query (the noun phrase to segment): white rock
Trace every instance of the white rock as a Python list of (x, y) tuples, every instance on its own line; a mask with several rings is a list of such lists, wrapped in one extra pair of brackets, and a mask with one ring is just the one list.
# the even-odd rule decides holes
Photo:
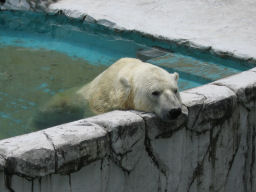
[(97, 125), (88, 123), (89, 122), (82, 123), (80, 121), (58, 126), (44, 130), (43, 132), (52, 143), (54, 147), (56, 154), (56, 171), (65, 173), (75, 171), (95, 160), (102, 158), (109, 152), (108, 146), (109, 146), (108, 142), (107, 132), (101, 127)]
[(115, 111), (86, 119), (86, 121), (92, 123), (97, 124), (103, 127), (109, 132), (110, 138), (111, 155), (114, 159), (114, 161), (127, 171), (131, 171), (134, 167), (141, 155), (141, 152), (144, 148), (145, 127), (143, 119), (139, 116), (131, 112), (127, 111)]
[(246, 71), (241, 73), (213, 82), (213, 84), (225, 86), (229, 88), (234, 91), (237, 95), (239, 100), (243, 103), (246, 104), (250, 103), (250, 101), (255, 101), (256, 95), (256, 75), (254, 71)]
[(237, 102), (236, 94), (228, 88), (224, 86), (220, 86), (208, 84), (206, 85), (185, 91), (185, 93), (194, 94), (204, 97), (203, 106), (200, 106), (200, 101), (199, 103), (199, 107), (194, 110), (195, 114), (194, 114), (188, 118), (191, 118), (192, 116), (192, 120), (189, 120), (188, 128), (191, 129), (195, 129), (200, 132), (205, 131), (211, 129), (211, 123), (221, 123), (223, 119), (228, 119), (232, 114), (235, 108), (236, 108)]
[(256, 72), (256, 67), (255, 67), (251, 69), (251, 71)]
[(0, 141), (0, 155), (6, 159), (5, 167), (10, 174), (15, 173), (23, 174), (32, 177), (39, 176), (43, 176), (47, 174), (55, 172), (55, 154), (53, 146), (42, 132), (36, 132), (28, 134), (3, 140)]
[(179, 39), (185, 39), (195, 43), (199, 47), (213, 47), (213, 49), (235, 53), (247, 58), (256, 57), (256, 39), (255, 35), (256, 27), (255, 23), (256, 17), (255, 10), (256, 2), (253, 0), (240, 1), (236, 0), (228, 1), (219, 1), (213, 0), (209, 1), (199, 0), (194, 1), (190, 0), (179, 1), (175, 0), (164, 0), (160, 1), (154, 0), (150, 1), (144, 0), (138, 0), (132, 3), (128, 0), (118, 1), (120, 0), (111, 0), (107, 1), (101, 0), (96, 1), (90, 0), (62, 0), (50, 5), (50, 9), (69, 9), (75, 11), (79, 11), (88, 14), (97, 20), (101, 19), (105, 19), (129, 30), (136, 30), (157, 36), (162, 36), (172, 40)]

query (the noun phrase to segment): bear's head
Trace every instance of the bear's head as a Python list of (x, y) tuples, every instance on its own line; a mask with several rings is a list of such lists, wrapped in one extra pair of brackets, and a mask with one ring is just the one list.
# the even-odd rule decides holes
[[(153, 112), (164, 121), (168, 121), (175, 120), (182, 112), (181, 108), (182, 104), (177, 84), (179, 77), (178, 73), (171, 74), (163, 69), (153, 65), (149, 64), (152, 67), (148, 67), (139, 72), (133, 75), (133, 79), (129, 82), (126, 80), (122, 79), (122, 83), (126, 85), (126, 87), (131, 87), (131, 92), (133, 103), (133, 108), (136, 110), (148, 112)], [(128, 86), (128, 84), (132, 84), (132, 86)]]

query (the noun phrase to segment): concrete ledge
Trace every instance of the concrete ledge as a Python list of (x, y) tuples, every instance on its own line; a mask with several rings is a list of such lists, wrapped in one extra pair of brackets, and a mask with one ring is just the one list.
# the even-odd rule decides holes
[[(112, 162), (105, 167), (113, 166), (118, 168), (118, 175), (128, 175), (122, 179), (130, 182), (127, 188), (144, 183), (144, 178), (139, 178), (139, 173), (143, 170), (143, 166), (147, 167), (149, 173), (160, 174), (159, 181), (152, 177), (146, 178), (153, 183), (149, 186), (149, 190), (160, 186), (169, 191), (173, 191), (181, 182), (187, 191), (205, 191), (209, 187), (209, 183), (215, 176), (209, 177), (208, 171), (214, 171), (221, 175), (220, 179), (211, 185), (215, 187), (225, 186), (232, 191), (254, 191), (255, 187), (250, 190), (235, 190), (238, 186), (232, 184), (231, 177), (237, 177), (241, 186), (245, 176), (249, 180), (254, 178), (253, 170), (255, 170), (255, 138), (256, 132), (255, 128), (256, 102), (256, 77), (254, 69), (232, 76), (228, 77), (209, 84), (182, 92), (181, 96), (184, 104), (183, 109), (183, 115), (175, 121), (168, 123), (161, 122), (154, 114), (132, 111), (115, 111), (40, 131), (0, 141), (0, 174), (9, 176), (15, 174), (19, 178), (44, 178), (50, 175), (74, 174), (83, 170), (90, 167), (96, 163), (97, 167), (101, 166), (101, 162)], [(195, 185), (195, 179), (202, 179), (202, 185)], [(136, 180), (130, 180), (129, 175), (135, 175)], [(207, 156), (210, 161), (205, 161)], [(176, 180), (177, 174), (180, 179)], [(151, 171), (150, 167), (155, 167)], [(180, 187), (181, 192), (184, 187)], [(182, 163), (179, 159), (183, 159)]]
[[(184, 96), (184, 101), (188, 108), (189, 113), (189, 117), (187, 127), (188, 129), (199, 132), (204, 132), (210, 129), (208, 123), (215, 124), (222, 123), (223, 120), (230, 118), (237, 104), (236, 99), (236, 95), (231, 90), (224, 86), (218, 86), (209, 84), (200, 87), (188, 90), (183, 92), (182, 99)], [(192, 100), (188, 100), (191, 96)]]
[(256, 72), (256, 66), (254, 69), (253, 67), (250, 71)]
[(32, 177), (37, 176), (42, 176), (46, 173), (50, 173), (54, 172), (55, 165), (54, 154), (54, 150), (52, 144), (48, 140), (45, 135), (41, 132), (37, 132), (15, 137), (9, 139), (1, 140), (0, 143), (0, 156), (5, 159), (5, 163), (4, 167), (7, 172), (11, 174), (15, 174), (28, 175)]
[[(41, 131), (0, 141), (0, 191), (20, 191), (24, 192), (35, 191), (49, 191), (58, 189), (63, 183), (65, 191), (82, 191), (86, 190), (97, 191), (104, 189), (109, 192), (138, 191), (166, 191), (191, 192), (220, 191), (251, 192), (256, 191), (256, 165), (255, 161), (256, 157), (255, 151), (256, 141), (256, 67), (248, 71), (199, 87), (182, 92), (181, 96), (183, 101), (183, 115), (175, 121), (168, 123), (161, 122), (154, 114), (132, 111), (115, 111), (101, 115), (58, 126)], [(172, 42), (176, 46), (185, 46), (192, 49), (211, 52), (224, 58), (233, 56), (244, 61), (256, 61), (242, 54), (234, 55), (234, 53), (213, 49), (209, 46), (202, 46), (196, 45), (189, 41), (180, 39), (176, 40), (164, 40)], [(58, 14), (63, 13), (70, 16), (101, 24), (106, 27), (122, 31), (123, 29), (116, 24), (107, 20), (97, 20), (87, 15), (72, 11), (58, 10)], [(22, 3), (19, 6), (25, 9), (31, 9), (36, 7)], [(14, 5), (17, 1), (7, 1)], [(160, 39), (164, 39), (162, 36), (156, 36)]]
[[(76, 122), (72, 122), (74, 123), (62, 125), (42, 131), (47, 138), (49, 143), (51, 143), (55, 153), (55, 159), (51, 159), (55, 165), (54, 173), (60, 173), (64, 174), (79, 170), (83, 166), (88, 164), (93, 161), (103, 158), (109, 151), (109, 142), (108, 138), (107, 133), (103, 128), (95, 124)], [(50, 173), (48, 171), (45, 175)]]
[(133, 170), (140, 156), (139, 152), (143, 146), (145, 135), (145, 126), (142, 118), (139, 116), (129, 111), (114, 111), (112, 112), (90, 118), (84, 120), (90, 122), (103, 126), (108, 132), (110, 139), (109, 148), (110, 146), (110, 157), (123, 171), (129, 172)]
[[(1, 170), (6, 169), (9, 174), (14, 174), (23, 175), (29, 177), (45, 176), (54, 173), (67, 174), (78, 170), (92, 162), (103, 158), (110, 155), (117, 156), (128, 153), (131, 148), (140, 140), (143, 142), (144, 134), (144, 121), (137, 115), (128, 111), (116, 111), (112, 112), (90, 118), (58, 126), (44, 130), (0, 141), (0, 165)], [(120, 157), (115, 157), (113, 158), (117, 159)]]
[(215, 85), (225, 86), (234, 92), (237, 96), (240, 102), (245, 104), (245, 105), (251, 102), (251, 101), (255, 101), (256, 97), (256, 79), (255, 68), (251, 69), (253, 70), (246, 71), (229, 77), (213, 82), (214, 86)]
[(242, 73), (199, 87), (182, 92), (181, 95), (183, 102), (186, 107), (182, 110), (184, 114), (188, 113), (188, 117), (184, 116), (172, 123), (166, 123), (162, 122), (153, 114), (125, 111), (116, 111), (66, 124), (58, 126), (41, 131), (3, 140), (0, 141), (0, 165), (2, 171), (4, 167), (11, 174), (25, 175), (30, 177), (43, 176), (54, 173), (68, 173), (76, 171), (94, 161), (104, 158), (105, 156), (112, 155), (113, 159), (121, 159), (117, 156), (128, 153), (132, 146), (145, 139), (145, 125), (147, 128), (147, 136), (152, 139), (171, 137), (173, 133), (185, 125), (188, 129), (199, 132), (204, 132), (210, 129), (208, 123), (218, 124), (231, 117), (237, 105), (237, 99), (245, 104), (251, 101), (255, 101), (256, 87), (256, 77), (255, 72), (247, 71)]

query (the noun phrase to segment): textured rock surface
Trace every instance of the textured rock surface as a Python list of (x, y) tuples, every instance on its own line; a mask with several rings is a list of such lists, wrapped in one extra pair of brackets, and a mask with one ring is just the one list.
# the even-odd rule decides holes
[[(20, 192), (91, 191), (122, 192), (151, 191), (174, 192), (203, 192), (207, 191), (226, 192), (256, 192), (256, 151), (256, 67), (254, 69), (190, 90), (181, 93), (184, 105), (183, 110), (184, 115), (176, 121), (167, 124), (160, 121), (152, 114), (132, 111), (128, 112), (117, 111), (59, 126), (42, 131), (0, 141), (0, 192), (7, 192), (11, 191)], [(97, 22), (103, 25), (113, 28), (120, 26), (174, 39), (185, 38), (207, 47), (213, 46), (215, 51), (219, 49), (219, 53), (225, 55), (225, 51), (234, 53), (240, 57), (255, 57), (255, 16), (254, 12), (255, 4), (252, 0), (219, 2), (215, 1), (184, 1), (177, 3), (177, 1), (158, 1), (146, 2), (141, 0), (132, 4), (128, 1), (109, 1), (102, 6), (102, 1), (96, 1), (86, 0), (82, 1), (64, 0), (51, 5), (51, 9), (62, 9), (65, 14), (74, 17), (82, 17), (91, 22)], [(41, 1), (8, 0), (0, 4), (2, 9), (47, 9), (51, 2)], [(87, 12), (95, 18), (87, 16)], [(132, 11), (134, 17), (129, 17)]]
[(53, 146), (55, 153), (55, 171), (59, 173), (68, 173), (79, 170), (83, 166), (88, 164), (91, 162), (101, 158), (105, 156), (108, 151), (108, 138), (104, 129), (98, 125), (87, 123), (73, 122), (75, 123), (58, 126), (53, 129), (47, 129), (43, 131), (43, 132), (49, 141)]
[(254, 35), (256, 28), (255, 22), (256, 18), (255, 10), (256, 4), (255, 0), (246, 0), (242, 1), (236, 0), (223, 1), (213, 0), (185, 0), (181, 1), (173, 0), (164, 0), (160, 1), (154, 0), (150, 1), (142, 0), (138, 0), (132, 3), (128, 0), (111, 0), (107, 1), (101, 0), (97, 1), (89, 0), (61, 0), (50, 5), (50, 9), (67, 10), (79, 11), (81, 13), (87, 13), (97, 20), (102, 19), (106, 19), (118, 25), (131, 30), (138, 30), (147, 33), (165, 37), (169, 39), (181, 39), (196, 43), (201, 46), (212, 47), (216, 50), (232, 52), (242, 57), (256, 57), (256, 50), (255, 46), (256, 42)]
[(250, 106), (251, 102), (255, 102), (256, 95), (256, 91), (255, 86), (256, 88), (256, 81), (255, 83), (256, 77), (256, 75), (254, 71), (253, 71), (255, 68), (250, 71), (243, 72), (239, 74), (235, 75), (231, 77), (222, 79), (213, 83), (213, 84), (227, 87), (236, 93), (241, 104), (245, 104), (245, 105), (249, 104)]
[[(256, 112), (256, 76), (254, 71), (247, 71), (240, 74), (223, 79), (204, 86), (182, 92), (181, 96), (183, 100), (183, 115), (178, 119), (170, 123), (161, 122), (154, 114), (132, 111), (116, 111), (48, 129), (43, 131), (1, 141), (0, 160), (3, 169), (0, 172), (0, 191), (46, 191), (53, 192), (60, 189), (64, 191), (82, 191), (86, 189), (92, 191), (124, 192), (129, 191), (160, 191), (197, 192), (214, 191), (252, 192), (256, 190), (255, 174), (256, 170), (255, 160)], [(31, 166), (39, 162), (43, 162), (41, 166)], [(35, 158), (34, 153), (37, 149), (40, 153)], [(47, 153), (41, 153), (42, 148), (47, 149)], [(51, 158), (44, 162), (42, 156)], [(240, 80), (247, 76), (245, 81)]]
[(21, 136), (15, 137), (8, 139), (0, 141), (0, 156), (5, 159), (5, 166), (4, 164), (5, 169), (8, 174), (13, 174), (15, 173), (23, 175), (27, 175), (32, 177), (37, 176), (42, 176), (48, 173), (54, 172), (54, 150), (51, 144), (46, 137), (42, 132), (37, 132), (35, 133), (28, 134)]
[(138, 116), (130, 112), (115, 111), (113, 112), (86, 119), (90, 122), (101, 125), (103, 127), (109, 132), (110, 140), (110, 155), (114, 162), (118, 164), (123, 170), (129, 173), (132, 169), (133, 170), (140, 158), (141, 154), (143, 150), (143, 146), (145, 134), (145, 127), (142, 119)]

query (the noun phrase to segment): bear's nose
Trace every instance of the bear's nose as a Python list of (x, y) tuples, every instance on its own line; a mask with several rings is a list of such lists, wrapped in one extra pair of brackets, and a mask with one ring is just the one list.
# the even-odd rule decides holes
[(171, 109), (169, 112), (169, 118), (172, 119), (176, 119), (181, 113), (181, 108), (173, 108), (175, 109)]

